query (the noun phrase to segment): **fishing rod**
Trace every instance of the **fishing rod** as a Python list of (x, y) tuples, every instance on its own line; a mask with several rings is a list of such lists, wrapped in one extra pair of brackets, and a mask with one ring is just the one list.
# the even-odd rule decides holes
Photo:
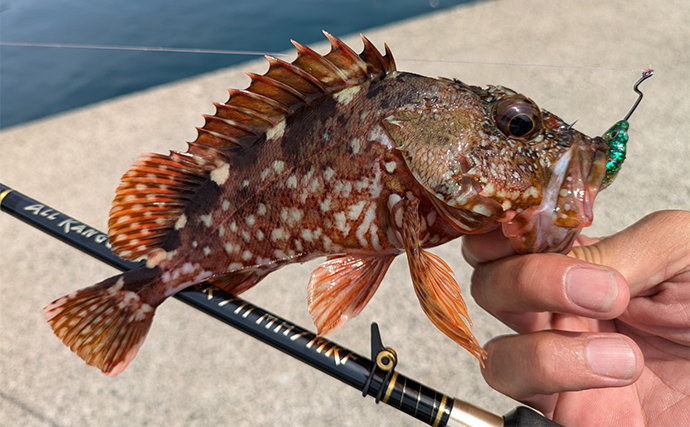
[[(376, 323), (371, 324), (372, 338), (371, 359), (356, 353), (225, 291), (207, 284), (201, 284), (176, 293), (175, 298), (361, 391), (363, 396), (373, 396), (376, 403), (383, 402), (431, 426), (470, 427), (492, 427), (561, 426), (529, 408), (521, 406), (516, 408), (504, 416), (500, 416), (468, 403), (432, 389), (395, 371), (398, 357), (394, 349), (384, 346)], [(121, 271), (131, 270), (142, 264), (123, 260), (113, 254), (108, 245), (108, 235), (0, 183), (0, 210), (5, 212), (75, 248)]]

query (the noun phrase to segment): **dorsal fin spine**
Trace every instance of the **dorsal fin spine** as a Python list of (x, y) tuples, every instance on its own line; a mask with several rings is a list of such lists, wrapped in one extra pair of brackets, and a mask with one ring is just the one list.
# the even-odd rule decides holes
[(395, 61), (391, 51), (388, 45), (384, 43), (384, 48), (386, 55), (385, 54), (386, 70), (385, 68), (386, 73), (395, 71), (397, 69)]
[[(273, 126), (279, 122), (279, 121), (257, 111), (249, 108), (235, 105), (230, 105), (222, 103), (212, 103), (216, 108), (216, 114), (218, 117), (229, 118), (237, 116), (242, 116), (247, 117), (254, 121), (259, 121), (264, 123), (266, 128)], [(254, 125), (258, 127), (258, 124)]]
[(361, 55), (361, 56), (366, 63), (368, 63), (368, 72), (376, 75), (380, 74), (386, 70), (386, 62), (384, 58), (380, 53), (366, 37), (362, 34), (359, 34), (362, 40), (365, 47)]
[[(347, 75), (334, 64), (325, 57), (319, 54), (306, 46), (295, 41), (291, 41), (297, 50), (298, 54), (297, 58), (293, 61), (293, 65), (304, 69), (314, 75), (317, 79), (328, 87), (344, 85), (347, 81)], [(333, 80), (339, 80), (338, 82)]]
[(277, 71), (278, 68), (283, 69), (293, 74), (307, 82), (318, 89), (318, 92), (313, 92), (321, 94), (326, 92), (326, 87), (317, 78), (305, 71), (289, 63), (274, 57), (267, 56), (265, 57), (269, 60), (270, 68), (266, 75), (270, 75), (272, 71)]
[(234, 97), (242, 98), (241, 97), (247, 98), (252, 101), (252, 105), (256, 107), (257, 111), (264, 112), (259, 107), (265, 106), (283, 113), (284, 114), (289, 111), (289, 107), (282, 103), (268, 97), (264, 95), (246, 90), (234, 89), (230, 89), (229, 92), (231, 95), (228, 102), (237, 101)]
[(291, 95), (299, 100), (299, 101), (306, 102), (307, 98), (307, 95), (292, 87), (279, 81), (267, 76), (248, 72), (244, 74), (249, 76), (253, 81), (259, 81), (269, 85), (271, 85)]
[(210, 141), (205, 141), (204, 138), (205, 137), (213, 139), (217, 139), (223, 141), (226, 148), (230, 148), (234, 147), (238, 148), (242, 148), (243, 144), (237, 138), (217, 132), (213, 131), (209, 129), (197, 127), (199, 135), (193, 146), (192, 146), (190, 142), (190, 149), (196, 146), (200, 146), (216, 150), (218, 144), (210, 144), (204, 142), (212, 142)]
[(260, 129), (254, 126), (233, 120), (213, 115), (202, 115), (206, 119), (206, 123), (205, 127), (209, 125), (213, 125), (214, 123), (222, 125), (224, 128), (222, 132), (221, 130), (209, 129), (221, 133), (224, 131), (229, 132), (234, 129), (243, 133), (235, 136), (230, 133), (226, 135), (237, 138), (241, 138), (248, 135), (252, 135), (257, 136), (262, 134), (263, 129)]
[(213, 137), (221, 139), (233, 144), (237, 145), (242, 146), (242, 143), (238, 141), (240, 140), (238, 138), (232, 137), (228, 135), (218, 132), (203, 128), (196, 128), (201, 132), (206, 133), (213, 136)]
[(326, 31), (323, 31), (324, 34), (328, 39), (331, 44), (332, 50), (340, 50), (345, 53), (350, 58), (352, 62), (357, 63), (362, 71), (366, 71), (366, 65), (360, 56), (357, 54), (346, 44)]
[(327, 59), (336, 65), (338, 69), (346, 72), (348, 82), (351, 77), (350, 72), (353, 66), (357, 68), (360, 71), (353, 74), (358, 75), (366, 78), (367, 72), (367, 66), (360, 56), (355, 53), (352, 49), (340, 40), (323, 30), (324, 35), (328, 38), (331, 45), (331, 52), (325, 56)]

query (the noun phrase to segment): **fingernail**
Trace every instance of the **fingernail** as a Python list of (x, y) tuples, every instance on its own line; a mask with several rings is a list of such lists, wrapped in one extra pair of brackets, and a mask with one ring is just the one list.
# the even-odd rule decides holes
[(596, 374), (619, 379), (628, 379), (632, 378), (635, 372), (636, 361), (634, 352), (625, 340), (618, 338), (596, 338), (589, 341), (586, 348), (586, 359), (591, 371)]
[(617, 281), (613, 272), (605, 270), (592, 268), (573, 268), (568, 273), (566, 279), (566, 292), (569, 299), (575, 304), (587, 309), (602, 312), (606, 312), (611, 309), (617, 297), (618, 291)]

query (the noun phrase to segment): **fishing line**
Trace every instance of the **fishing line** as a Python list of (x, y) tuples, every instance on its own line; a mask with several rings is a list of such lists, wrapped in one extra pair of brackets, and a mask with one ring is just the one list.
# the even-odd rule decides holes
[(101, 45), (71, 44), (36, 43), (14, 42), (4, 42), (0, 41), (0, 46), (32, 47), (55, 48), (81, 49), (104, 50), (133, 51), (169, 52), (178, 53), (216, 54), (231, 55), (237, 55), (260, 56), (268, 55), (273, 56), (285, 57), (290, 56), (283, 53), (264, 52), (254, 51), (226, 50), (187, 48), (175, 48), (157, 47), (135, 46)]
[(542, 64), (534, 63), (521, 63), (499, 62), (461, 61), (463, 60), (433, 60), (417, 59), (399, 58), (395, 57), (397, 62), (407, 61), (414, 62), (424, 62), (447, 63), (465, 64), (472, 65), (484, 65), (526, 67), (553, 68), (563, 68), (578, 69), (599, 70), (618, 71), (627, 72), (641, 72), (646, 70), (647, 68), (634, 68), (611, 67), (589, 66), (565, 65)]
[[(281, 58), (287, 58), (293, 56), (288, 54), (282, 53), (257, 51), (184, 48), (154, 47), (138, 46), (102, 45), (43, 43), (12, 42), (0, 41), (0, 46), (31, 47), (78, 49), (132, 51), (184, 53), (231, 55), (262, 56), (266, 55)], [(640, 72), (645, 70), (645, 68), (633, 68), (563, 65), (528, 63), (494, 62), (464, 61), (462, 60), (444, 60), (422, 59), (400, 58), (396, 57), (396, 61), (446, 63), (456, 64), (477, 65), (507, 66), (518, 67), (550, 68), (619, 71), (622, 72)]]

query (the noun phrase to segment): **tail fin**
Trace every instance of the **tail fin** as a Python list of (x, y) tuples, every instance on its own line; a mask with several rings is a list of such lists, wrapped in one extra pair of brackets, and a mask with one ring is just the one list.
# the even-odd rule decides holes
[(150, 284), (157, 276), (152, 277), (153, 270), (142, 268), (109, 278), (100, 283), (74, 292), (56, 300), (44, 308), (45, 319), (59, 338), (88, 364), (99, 368), (106, 374), (113, 377), (122, 372), (134, 358), (142, 344), (150, 327), (156, 306), (143, 301), (136, 292), (124, 288), (126, 282), (131, 290), (136, 283), (136, 289), (141, 289), (142, 283)]

